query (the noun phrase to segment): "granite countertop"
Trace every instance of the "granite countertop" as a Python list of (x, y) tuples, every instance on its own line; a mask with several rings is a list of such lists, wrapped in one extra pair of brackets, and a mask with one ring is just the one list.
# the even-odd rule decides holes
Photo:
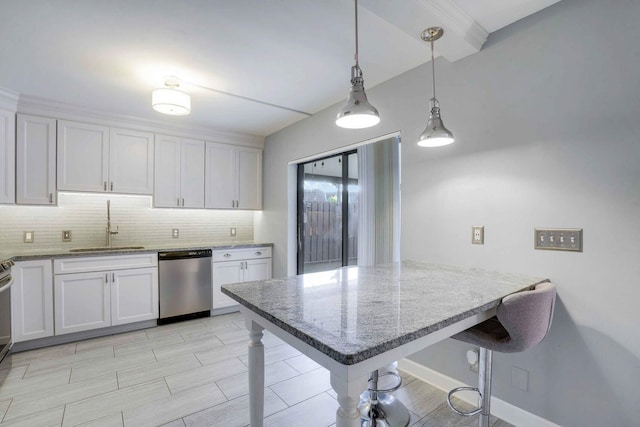
[(224, 242), (210, 243), (202, 242), (204, 243), (160, 245), (139, 245), (143, 248), (130, 248), (135, 245), (128, 245), (118, 249), (118, 245), (114, 245), (115, 249), (99, 251), (75, 252), (70, 252), (73, 248), (68, 249), (58, 248), (46, 248), (27, 250), (22, 249), (14, 250), (4, 250), (0, 251), (0, 259), (17, 261), (47, 258), (72, 257), (82, 257), (129, 254), (155, 252), (207, 249), (219, 250), (224, 249), (235, 249), (272, 246), (274, 245), (271, 243), (241, 242)]
[(502, 297), (531, 287), (548, 279), (408, 261), (402, 263), (371, 267), (345, 267), (337, 270), (262, 281), (224, 285), (221, 291), (257, 314), (344, 365), (354, 364), (438, 330), (474, 314), (497, 306)]

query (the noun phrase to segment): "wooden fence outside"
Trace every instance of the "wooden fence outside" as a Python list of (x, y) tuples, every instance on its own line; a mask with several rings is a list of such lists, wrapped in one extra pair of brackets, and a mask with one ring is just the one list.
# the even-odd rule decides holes
[[(342, 203), (331, 201), (314, 201), (305, 203), (304, 210), (306, 221), (303, 228), (304, 249), (304, 263), (336, 262), (342, 260)], [(358, 245), (357, 233), (358, 227), (357, 215), (351, 215), (349, 227), (348, 252), (349, 259), (357, 259)], [(357, 203), (349, 203), (349, 212), (357, 212)]]

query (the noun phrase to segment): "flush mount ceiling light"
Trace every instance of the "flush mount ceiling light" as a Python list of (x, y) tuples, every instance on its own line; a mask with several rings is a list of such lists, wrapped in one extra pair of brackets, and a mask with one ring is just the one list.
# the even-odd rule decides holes
[(444, 30), (439, 27), (432, 27), (425, 30), (421, 33), (422, 40), (430, 42), (431, 48), (432, 80), (433, 92), (433, 96), (430, 100), (431, 112), (425, 129), (420, 135), (418, 139), (418, 146), (425, 147), (437, 147), (447, 145), (454, 142), (453, 134), (444, 126), (440, 113), (439, 103), (436, 97), (435, 84), (434, 42), (443, 36)]
[(366, 96), (364, 85), (363, 73), (359, 66), (358, 57), (358, 7), (357, 0), (355, 0), (355, 64), (351, 69), (351, 89), (346, 103), (337, 115), (336, 125), (344, 128), (355, 129), (365, 128), (377, 125), (380, 121), (379, 114), (376, 108), (369, 103)]
[(174, 77), (169, 77), (165, 79), (165, 88), (159, 88), (152, 91), (152, 106), (154, 110), (164, 114), (182, 116), (190, 113), (191, 107), (190, 96), (184, 92), (177, 89), (179, 86), (179, 80)]

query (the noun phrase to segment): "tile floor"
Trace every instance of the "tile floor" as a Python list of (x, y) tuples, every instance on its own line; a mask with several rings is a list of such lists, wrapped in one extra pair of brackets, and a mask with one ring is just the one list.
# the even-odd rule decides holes
[[(196, 320), (9, 355), (0, 366), (0, 378), (5, 378), (0, 387), (0, 426), (164, 426), (168, 427), (201, 426), (245, 426), (249, 423), (247, 372), (247, 334), (241, 317), (238, 313)], [(265, 426), (292, 427), (326, 427), (334, 425), (337, 402), (329, 383), (329, 372), (269, 333), (265, 333)], [(405, 376), (403, 387), (395, 393), (411, 412), (411, 426), (476, 426), (476, 418), (457, 417), (446, 405), (444, 393), (410, 376)], [(508, 427), (508, 423), (495, 419), (494, 427)]]

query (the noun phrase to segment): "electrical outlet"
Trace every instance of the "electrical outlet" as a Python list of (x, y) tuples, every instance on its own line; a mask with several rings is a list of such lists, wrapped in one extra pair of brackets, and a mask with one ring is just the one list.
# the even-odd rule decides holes
[(480, 244), (480, 245), (484, 244), (484, 226), (472, 226), (472, 244)]
[(552, 250), (571, 251), (582, 252), (583, 230), (581, 229), (558, 229), (547, 228), (543, 229), (534, 229), (534, 248), (544, 250)]
[(65, 242), (70, 242), (72, 241), (72, 237), (71, 230), (63, 230), (62, 233), (62, 241)]
[(33, 243), (34, 241), (34, 231), (24, 231), (23, 234), (23, 239), (24, 243)]
[(234, 227), (230, 228), (230, 235), (231, 237), (235, 237), (236, 235), (236, 229), (237, 228)]
[(179, 229), (175, 228), (173, 229), (172, 230), (172, 237), (175, 238), (179, 238)]

